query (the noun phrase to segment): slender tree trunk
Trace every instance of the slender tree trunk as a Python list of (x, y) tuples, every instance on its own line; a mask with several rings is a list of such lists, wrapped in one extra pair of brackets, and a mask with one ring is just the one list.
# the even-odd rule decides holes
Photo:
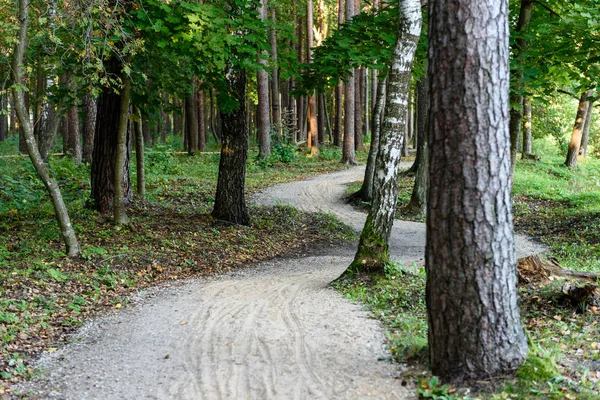
[(145, 183), (145, 169), (144, 156), (145, 152), (144, 145), (144, 139), (142, 127), (142, 114), (139, 108), (135, 107), (134, 112), (136, 116), (135, 130), (136, 152), (136, 169), (137, 177), (136, 181), (137, 191), (137, 195), (140, 199), (144, 200), (146, 196)]
[[(343, 102), (344, 84), (341, 80), (335, 87), (335, 97), (334, 101), (335, 107), (334, 128), (333, 139), (333, 144), (341, 148), (343, 143), (342, 129), (343, 125)], [(338, 28), (339, 30), (344, 20), (344, 0), (337, 0), (338, 12)]]
[(593, 112), (593, 105), (594, 101), (588, 101), (588, 109), (586, 113), (583, 129), (582, 135), (582, 139), (579, 154), (585, 158), (587, 155), (587, 150), (589, 142), (589, 134), (591, 123), (592, 116)]
[(115, 224), (119, 225), (128, 224), (128, 219), (125, 207), (125, 200), (126, 196), (123, 187), (121, 183), (124, 179), (124, 172), (130, 172), (126, 168), (128, 153), (128, 141), (127, 139), (129, 115), (131, 82), (129, 77), (124, 71), (121, 75), (123, 86), (120, 95), (120, 99), (119, 116), (117, 138), (117, 146), (115, 156), (115, 163), (113, 184), (114, 188), (113, 206), (114, 220)]
[(226, 75), (230, 92), (236, 95), (240, 107), (230, 113), (221, 112), (222, 130), (222, 146), (214, 208), (211, 215), (216, 219), (235, 224), (247, 225), (249, 221), (248, 209), (245, 202), (244, 189), (246, 165), (248, 149), (248, 132), (246, 124), (246, 113), (244, 105), (245, 101), (246, 75), (244, 70), (240, 71), (234, 71), (230, 69)]
[(515, 251), (512, 221), (509, 113), (509, 51), (508, 0), (447, 0), (429, 2), (429, 74), (431, 98), (429, 119), (430, 185), (427, 215), (426, 266), (427, 277), (426, 294), (429, 328), (428, 335), (431, 372), (444, 380), (455, 382), (485, 379), (514, 371), (524, 360), (527, 352), (527, 342), (519, 316)]
[(381, 114), (383, 114), (384, 104), (384, 99), (386, 95), (386, 78), (384, 78), (378, 82), (376, 106), (372, 116), (372, 132), (371, 141), (363, 183), (360, 190), (357, 194), (362, 201), (366, 202), (370, 202), (373, 200), (375, 167), (380, 144), (381, 120)]
[[(344, 85), (344, 128), (343, 151), (342, 162), (346, 164), (357, 164), (355, 157), (355, 83), (354, 70), (351, 70)], [(346, 21), (350, 21), (354, 15), (354, 0), (346, 0), (345, 11)]]
[(198, 126), (199, 128), (198, 119), (198, 111), (197, 96), (195, 88), (195, 83), (192, 86), (192, 92), (185, 100), (185, 128), (187, 143), (188, 154), (191, 155), (198, 151)]
[(8, 96), (5, 94), (0, 94), (0, 141), (7, 140), (9, 131), (7, 111), (8, 111)]
[(10, 113), (9, 130), (9, 134), (13, 135), (18, 134), (18, 119), (16, 115), (14, 100), (13, 96), (9, 96), (10, 108)]
[(324, 144), (326, 135), (325, 120), (326, 117), (325, 108), (326, 107), (325, 102), (324, 93), (318, 93), (317, 98), (317, 106), (318, 110), (317, 117), (317, 122), (318, 140), (319, 144)]
[(83, 135), (82, 158), (83, 162), (87, 163), (91, 162), (92, 157), (96, 121), (97, 111), (96, 104), (97, 106), (96, 100), (90, 94), (83, 96), (83, 106), (85, 115), (83, 125)]
[[(278, 60), (277, 39), (276, 30), (273, 26), (270, 31), (271, 61), (273, 65), (271, 84), (271, 101), (273, 130), (276, 132), (277, 136), (281, 136), (281, 106), (279, 98), (279, 68), (277, 64)], [(270, 11), (271, 13), (271, 21), (275, 27), (276, 22), (276, 8), (272, 7)]]
[[(308, 145), (311, 155), (314, 155), (318, 153), (318, 137), (317, 114), (317, 110), (316, 97), (314, 91), (308, 95), (307, 111), (308, 115), (308, 133), (307, 137)], [(313, 10), (313, 4), (312, 0), (307, 0), (306, 17), (307, 59), (308, 64), (312, 62), (312, 49), (314, 46), (314, 34), (313, 29), (314, 25)]]
[(379, 141), (380, 147), (377, 155), (375, 171), (375, 188), (373, 201), (363, 229), (361, 234), (357, 252), (353, 261), (346, 273), (350, 274), (361, 273), (383, 273), (385, 265), (389, 263), (389, 239), (393, 223), (398, 193), (398, 169), (403, 138), (403, 133), (405, 129), (412, 68), (417, 45), (421, 31), (421, 5), (419, 0), (405, 0), (400, 3), (400, 20), (398, 36), (394, 49), (388, 78), (385, 113), (384, 121)]
[[(263, 66), (257, 73), (257, 82), (258, 102), (257, 117), (258, 133), (259, 157), (267, 157), (271, 154), (270, 132), (271, 128), (270, 113), (269, 88), (269, 80), (267, 71), (268, 67), (268, 53), (264, 51), (258, 55), (258, 62)], [(261, 0), (261, 5), (258, 11), (262, 21), (266, 21), (267, 17), (267, 0)]]
[(425, 75), (417, 84), (417, 144), (417, 153), (415, 163), (417, 166), (412, 195), (406, 210), (416, 216), (425, 215), (427, 203), (426, 198), (428, 188), (429, 170), (429, 165), (427, 143), (427, 134), (428, 126), (427, 121), (429, 109), (429, 104), (428, 81)]
[[(511, 75), (513, 86), (510, 101), (511, 106), (510, 115), (510, 123), (509, 127), (510, 131), (511, 155), (511, 176), (513, 175), (517, 157), (523, 112), (520, 108), (523, 102), (522, 88), (523, 86), (523, 58), (527, 48), (527, 42), (525, 38), (521, 36), (516, 39), (515, 46), (512, 51), (519, 59), (518, 66), (515, 70), (511, 71)], [(516, 28), (517, 35), (522, 34), (528, 31), (532, 13), (533, 4), (533, 0), (521, 0), (519, 16)]]
[(206, 129), (205, 116), (204, 91), (200, 89), (197, 93), (197, 108), (198, 130), (198, 149), (200, 152), (204, 152), (206, 147)]
[(82, 151), (80, 134), (79, 129), (79, 115), (77, 106), (74, 106), (68, 110), (67, 116), (68, 132), (69, 132), (68, 139), (67, 151), (71, 156), (74, 162), (77, 164), (81, 163), (82, 157)]
[(532, 154), (532, 119), (531, 98), (526, 95), (523, 99), (523, 114), (524, 118), (523, 125), (523, 145), (522, 154)]
[(580, 98), (578, 109), (568, 149), (565, 165), (568, 167), (574, 167), (577, 165), (579, 150), (581, 143), (583, 127), (586, 113), (589, 106), (589, 101), (586, 99), (594, 92), (590, 89), (589, 91), (583, 92)]
[[(22, 124), (21, 120), (17, 116), (18, 122), (19, 144), (19, 152), (22, 154), (28, 154), (28, 149), (25, 136), (23, 131)], [(28, 92), (24, 92), (24, 102), (27, 112), (27, 117), (31, 124), (30, 111), (30, 97)], [(16, 103), (15, 106), (16, 109)]]
[(364, 146), (363, 145), (363, 132), (362, 127), (363, 123), (362, 112), (362, 93), (363, 89), (362, 80), (362, 68), (357, 68), (355, 71), (355, 80), (354, 117), (354, 127), (355, 137), (354, 142), (355, 146), (355, 150), (362, 151)]
[[(80, 252), (79, 245), (57, 182), (50, 174), (39, 152), (35, 139), (31, 122), (29, 118), (29, 113), (25, 103), (24, 92), (17, 88), (13, 88), (13, 96), (17, 116), (25, 137), (25, 141), (30, 158), (38, 176), (42, 181), (50, 195), (66, 248), (66, 252), (69, 257), (76, 257)], [(29, 0), (19, 0), (19, 11), (18, 20), (20, 23), (18, 38), (12, 56), (12, 73), (14, 82), (23, 82), (23, 60), (27, 45), (27, 30), (29, 18), (28, 12), (29, 6)]]

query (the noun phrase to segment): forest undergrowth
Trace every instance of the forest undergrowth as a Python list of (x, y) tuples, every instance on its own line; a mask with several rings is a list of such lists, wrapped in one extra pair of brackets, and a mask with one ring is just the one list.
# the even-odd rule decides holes
[[(404, 379), (417, 381), (420, 398), (457, 399), (462, 398), (503, 399), (507, 398), (596, 399), (600, 397), (600, 309), (594, 304), (573, 304), (565, 299), (561, 289), (566, 281), (561, 279), (523, 284), (519, 288), (521, 313), (530, 341), (530, 352), (527, 362), (521, 367), (516, 376), (499, 381), (482, 382), (474, 388), (464, 388), (441, 385), (437, 378), (427, 375), (427, 322), (425, 298), (425, 275), (423, 265), (411, 265), (410, 271), (418, 270), (417, 274), (409, 273), (407, 266), (397, 264), (388, 267), (385, 275), (368, 279), (359, 279), (339, 287), (348, 298), (364, 303), (386, 326), (392, 358), (405, 365)], [(520, 161), (517, 165), (513, 193), (515, 230), (543, 243), (548, 249), (546, 256), (554, 257), (566, 268), (600, 273), (600, 162), (596, 160), (585, 160), (575, 169), (565, 168), (563, 159), (548, 156), (539, 161)], [(423, 217), (414, 217), (406, 214), (405, 207), (410, 199), (414, 177), (405, 174), (400, 177), (397, 218), (424, 221)], [(348, 189), (349, 194), (359, 189), (360, 183), (353, 183)]]
[[(156, 146), (146, 154), (147, 182), (147, 201), (133, 200), (128, 209), (131, 224), (116, 228), (109, 217), (100, 215), (87, 207), (90, 187), (88, 165), (75, 165), (69, 158), (52, 158), (49, 165), (59, 182), (82, 248), (82, 256), (76, 259), (67, 259), (49, 198), (38, 179), (27, 157), (5, 157), (0, 160), (0, 323), (0, 341), (3, 350), (0, 354), (0, 395), (4, 394), (9, 384), (31, 376), (35, 372), (30, 363), (40, 351), (53, 351), (88, 318), (107, 312), (117, 312), (126, 306), (128, 297), (142, 289), (187, 278), (209, 276), (282, 255), (292, 254), (305, 248), (339, 243), (354, 239), (354, 232), (331, 215), (306, 213), (287, 206), (251, 207), (251, 226), (236, 226), (221, 224), (210, 217), (216, 184), (219, 154), (178, 155), (169, 144)], [(337, 149), (324, 147), (320, 157), (309, 158), (289, 147), (284, 159), (276, 153), (271, 159), (257, 161), (252, 151), (247, 169), (247, 193), (251, 194), (267, 186), (346, 168), (339, 162), (342, 153)], [(13, 152), (16, 141), (8, 139), (0, 150), (0, 155)]]

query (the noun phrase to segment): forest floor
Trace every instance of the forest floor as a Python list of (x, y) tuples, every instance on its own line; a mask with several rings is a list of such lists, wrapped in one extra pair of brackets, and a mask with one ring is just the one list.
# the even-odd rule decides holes
[[(359, 306), (345, 299), (328, 286), (349, 264), (355, 248), (347, 246), (323, 248), (316, 245), (293, 258), (280, 258), (215, 278), (194, 280), (179, 285), (146, 291), (128, 309), (89, 322), (72, 337), (71, 344), (43, 356), (37, 367), (45, 373), (21, 388), (23, 393), (34, 398), (96, 398), (101, 399), (142, 398), (333, 398), (347, 399), (368, 398), (416, 398), (414, 379), (403, 379), (402, 365), (391, 363), (383, 327)], [(331, 212), (356, 229), (361, 229), (366, 216), (342, 200), (346, 185), (362, 178), (362, 167), (271, 187), (254, 196), (253, 200), (260, 205), (289, 204), (302, 210)], [(393, 231), (391, 254), (394, 259), (417, 268), (422, 263), (425, 235), (424, 223), (396, 221)], [(542, 247), (522, 237), (517, 237), (519, 256), (538, 253)]]

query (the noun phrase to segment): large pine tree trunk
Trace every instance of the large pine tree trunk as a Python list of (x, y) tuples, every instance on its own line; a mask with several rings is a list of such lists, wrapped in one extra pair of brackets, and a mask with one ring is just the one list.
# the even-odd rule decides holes
[(426, 75), (417, 84), (417, 153), (415, 163), (417, 166), (414, 185), (410, 201), (407, 207), (407, 211), (414, 215), (425, 215), (427, 203), (426, 201), (428, 186), (429, 162), (428, 158), (427, 139), (429, 103), (428, 82)]
[[(109, 89), (105, 89), (98, 98), (97, 107), (97, 119), (91, 168), (91, 196), (94, 202), (95, 209), (101, 213), (109, 213), (113, 205), (115, 190), (114, 186), (115, 164), (118, 139), (121, 95)], [(113, 57), (105, 63), (106, 72), (119, 76), (121, 72), (121, 63), (118, 57)], [(123, 174), (123, 192), (126, 199), (131, 190), (129, 176), (129, 164), (126, 159)]]
[[(343, 103), (344, 83), (340, 81), (335, 88), (335, 97), (334, 102), (335, 106), (334, 127), (333, 140), (333, 144), (339, 147), (342, 147), (343, 141), (342, 131), (343, 123)], [(338, 14), (338, 28), (339, 30), (344, 20), (344, 0), (337, 0)]]
[[(317, 103), (314, 91), (312, 91), (308, 96), (307, 110), (308, 124), (308, 128), (307, 141), (311, 156), (318, 153), (318, 137), (317, 114)], [(307, 55), (307, 62), (312, 63), (312, 49), (314, 45), (314, 34), (313, 29), (314, 25), (313, 10), (313, 4), (312, 0), (308, 0), (306, 7), (306, 21)]]
[(115, 188), (113, 202), (113, 209), (114, 221), (117, 225), (128, 224), (128, 219), (125, 208), (126, 198), (126, 194), (123, 187), (120, 183), (124, 181), (125, 166), (128, 161), (129, 149), (128, 127), (130, 102), (131, 82), (129, 76), (124, 72), (120, 75), (124, 86), (120, 92), (119, 120), (118, 122), (117, 143), (115, 157), (115, 164), (113, 182), (113, 187)]
[[(521, 58), (516, 69), (511, 71), (511, 75), (513, 87), (510, 102), (513, 105), (510, 110), (510, 123), (509, 128), (510, 132), (511, 154), (511, 175), (513, 174), (516, 163), (520, 137), (523, 112), (520, 108), (523, 101), (522, 89), (523, 71), (523, 59), (527, 44), (526, 39), (519, 35), (515, 42), (515, 46), (512, 50), (514, 55)], [(516, 34), (527, 32), (530, 23), (533, 5), (533, 0), (521, 0), (520, 10), (516, 30)]]
[(581, 94), (575, 121), (572, 132), (571, 138), (565, 163), (566, 167), (575, 167), (577, 164), (580, 146), (581, 146), (582, 134), (586, 115), (589, 105), (588, 96), (592, 95), (593, 91), (589, 90)]
[(430, 172), (430, 186), (427, 215), (426, 266), (427, 277), (426, 294), (429, 329), (429, 354), (432, 374), (449, 381), (474, 380), (512, 372), (524, 361), (527, 351), (527, 341), (521, 324), (517, 299), (516, 263), (512, 221), (510, 146), (509, 125), (509, 95), (508, 0), (447, 0), (429, 2), (429, 74), (431, 97), (429, 122)]
[(400, 23), (398, 39), (395, 45), (387, 85), (387, 97), (384, 120), (379, 141), (380, 146), (376, 161), (375, 172), (375, 186), (373, 202), (361, 234), (357, 252), (353, 262), (345, 273), (383, 273), (385, 265), (389, 263), (389, 239), (393, 223), (398, 193), (398, 169), (403, 138), (403, 134), (405, 129), (412, 68), (418, 40), (421, 32), (421, 5), (419, 0), (405, 0), (400, 3)]
[[(66, 248), (66, 252), (69, 257), (77, 256), (80, 252), (79, 245), (73, 228), (71, 224), (67, 209), (62, 197), (59, 186), (55, 180), (50, 174), (39, 152), (35, 139), (32, 125), (29, 116), (29, 111), (25, 103), (24, 91), (17, 88), (13, 88), (13, 96), (16, 113), (20, 123), (29, 155), (33, 165), (39, 177), (48, 191), (50, 195)], [(22, 82), (23, 66), (23, 60), (25, 51), (27, 47), (27, 35), (29, 0), (19, 0), (19, 13), (18, 20), (21, 24), (19, 29), (18, 40), (15, 46), (12, 56), (12, 73), (14, 82)]]
[(531, 98), (527, 96), (523, 96), (523, 146), (522, 151), (523, 155), (532, 153), (532, 113)]
[(239, 107), (230, 113), (221, 112), (222, 130), (221, 134), (222, 146), (214, 208), (211, 215), (216, 219), (235, 224), (247, 225), (249, 221), (249, 215), (245, 201), (244, 192), (246, 164), (248, 152), (248, 132), (246, 124), (245, 96), (246, 80), (246, 71), (230, 71), (226, 73), (230, 93), (234, 93), (239, 103)]

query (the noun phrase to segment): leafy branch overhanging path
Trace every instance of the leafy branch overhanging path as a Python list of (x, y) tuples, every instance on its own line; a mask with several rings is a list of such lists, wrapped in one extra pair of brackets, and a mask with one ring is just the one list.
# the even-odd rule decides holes
[[(193, 281), (147, 294), (132, 308), (87, 324), (73, 343), (41, 359), (41, 367), (47, 371), (42, 378), (25, 388), (43, 397), (103, 399), (144, 398), (153, 399), (347, 399), (368, 398), (387, 399), (412, 398), (415, 392), (403, 386), (396, 366), (378, 359), (386, 356), (384, 335), (379, 324), (357, 305), (350, 303), (327, 285), (351, 263), (354, 249), (344, 248), (296, 258), (276, 260), (214, 279)], [(341, 172), (314, 177), (310, 180), (275, 186), (254, 197), (256, 203), (270, 205), (276, 203), (289, 204), (307, 210), (333, 212), (346, 222), (358, 229), (362, 228), (365, 216), (343, 202), (344, 184), (363, 178), (363, 169), (358, 167)], [(425, 238), (424, 224), (396, 220), (389, 252), (393, 258), (408, 263), (422, 258)], [(523, 238), (517, 237), (518, 257), (539, 252), (539, 247)]]

